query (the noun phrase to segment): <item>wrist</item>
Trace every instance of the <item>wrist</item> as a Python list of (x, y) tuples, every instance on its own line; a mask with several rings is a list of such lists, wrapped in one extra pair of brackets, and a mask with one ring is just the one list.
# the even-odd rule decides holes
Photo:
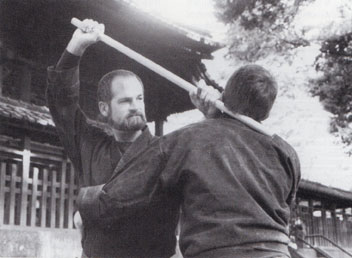
[(66, 49), (68, 52), (76, 56), (82, 56), (85, 51), (87, 47), (88, 46), (84, 46), (78, 42), (72, 39), (67, 46)]
[(216, 109), (210, 112), (208, 112), (204, 114), (205, 118), (210, 119), (217, 118), (223, 113), (218, 109)]

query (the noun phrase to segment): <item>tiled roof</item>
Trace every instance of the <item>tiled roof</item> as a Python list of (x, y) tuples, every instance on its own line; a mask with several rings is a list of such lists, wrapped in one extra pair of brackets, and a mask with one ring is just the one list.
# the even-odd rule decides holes
[(44, 106), (39, 106), (25, 102), (4, 97), (0, 97), (0, 117), (4, 117), (11, 118), (45, 126), (50, 126), (54, 127), (55, 126), (50, 114), (48, 108)]
[(216, 48), (218, 48), (222, 47), (220, 43), (212, 39), (209, 33), (204, 31), (203, 33), (198, 32), (194, 30), (187, 28), (184, 26), (177, 24), (174, 23), (162, 17), (156, 15), (143, 9), (136, 5), (133, 1), (129, 0), (116, 0), (114, 1), (122, 2), (153, 18), (164, 24), (170, 28), (178, 32), (195, 41), (201, 42), (204, 44), (212, 46)]

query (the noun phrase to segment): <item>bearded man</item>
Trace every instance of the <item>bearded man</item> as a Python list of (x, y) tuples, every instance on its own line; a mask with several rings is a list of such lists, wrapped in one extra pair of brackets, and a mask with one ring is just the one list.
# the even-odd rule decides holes
[[(104, 26), (92, 20), (83, 20), (84, 28), (76, 30), (56, 66), (48, 67), (48, 78), (47, 101), (61, 141), (75, 169), (76, 176), (80, 187), (94, 186), (107, 183), (116, 170), (139, 155), (152, 141), (155, 137), (151, 135), (146, 124), (143, 83), (137, 75), (129, 71), (123, 70), (115, 70), (103, 76), (98, 85), (97, 95), (100, 114), (106, 120), (113, 134), (109, 135), (102, 130), (92, 125), (79, 106), (79, 60), (88, 47), (98, 41), (99, 33), (104, 32)], [(112, 223), (107, 227), (102, 228), (96, 223), (90, 223), (83, 218), (83, 229), (82, 240), (83, 252), (82, 257), (144, 257), (163, 258), (172, 256), (175, 252), (176, 241), (175, 230), (178, 219), (178, 212), (169, 213), (175, 211), (176, 203), (163, 200), (117, 223)], [(79, 220), (76, 215), (75, 221)], [(166, 208), (164, 202), (168, 203)]]

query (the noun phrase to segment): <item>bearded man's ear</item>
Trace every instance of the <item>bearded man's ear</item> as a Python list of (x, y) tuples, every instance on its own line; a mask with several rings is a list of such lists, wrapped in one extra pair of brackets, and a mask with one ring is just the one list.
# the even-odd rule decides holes
[(101, 101), (100, 100), (98, 104), (99, 108), (100, 114), (105, 117), (108, 117), (109, 113), (109, 107), (108, 103)]

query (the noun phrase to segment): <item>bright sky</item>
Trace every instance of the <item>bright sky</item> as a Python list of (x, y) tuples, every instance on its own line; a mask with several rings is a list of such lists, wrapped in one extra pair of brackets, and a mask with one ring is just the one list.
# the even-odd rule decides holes
[(352, 22), (352, 0), (341, 0), (337, 1), (325, 0), (317, 0), (313, 2), (306, 5), (296, 17), (295, 20), (296, 30), (304, 32), (305, 39), (312, 40), (317, 39), (319, 40), (334, 36), (341, 35), (351, 32)]
[(215, 40), (223, 40), (225, 31), (225, 26), (217, 20), (214, 14), (214, 0), (132, 0), (136, 5), (142, 9), (155, 15), (171, 22), (175, 22), (181, 24), (193, 26), (210, 32)]

